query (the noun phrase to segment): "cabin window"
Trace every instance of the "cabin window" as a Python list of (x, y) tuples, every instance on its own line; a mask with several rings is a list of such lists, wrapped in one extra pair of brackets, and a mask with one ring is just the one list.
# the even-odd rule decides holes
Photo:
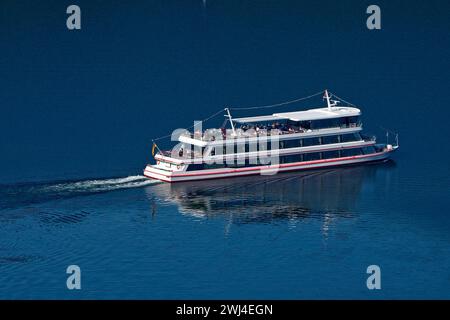
[(330, 136), (323, 136), (322, 138), (323, 144), (328, 144), (339, 143), (339, 140), (337, 135), (334, 135)]
[(363, 154), (370, 154), (375, 153), (375, 148), (372, 146), (368, 146), (370, 147), (366, 147), (362, 148)]
[(188, 171), (193, 171), (200, 170), (204, 169), (204, 164), (189, 164), (187, 170)]
[(354, 133), (350, 134), (345, 134), (341, 136), (341, 142), (347, 142), (360, 141), (361, 139), (359, 133)]
[(350, 149), (343, 149), (341, 152), (342, 157), (346, 157), (353, 156), (361, 155), (362, 153), (362, 152), (361, 148), (354, 148)]
[(206, 163), (204, 165), (204, 169), (214, 169), (225, 168), (226, 166), (226, 164), (222, 164), (214, 163), (210, 164)]
[(314, 129), (318, 129), (322, 128), (323, 124), (324, 123), (320, 120), (314, 120), (316, 121), (312, 121), (311, 124), (310, 128), (314, 130)]
[(319, 145), (320, 143), (319, 138), (315, 137), (313, 138), (307, 138), (303, 139), (303, 145), (304, 147), (309, 146)]
[(299, 155), (292, 155), (284, 156), (280, 157), (280, 163), (290, 163), (301, 162), (302, 160), (302, 159), (301, 155), (297, 154)]
[(348, 135), (349, 134), (345, 135), (341, 135), (341, 142), (347, 142), (352, 141), (351, 139), (352, 135)]
[(336, 149), (336, 151), (328, 151), (322, 152), (322, 159), (328, 159), (337, 158), (339, 157), (339, 153)]
[(318, 152), (314, 152), (312, 153), (308, 153), (304, 154), (304, 161), (307, 161), (320, 160), (320, 153)]
[(294, 140), (284, 140), (282, 141), (284, 145), (284, 148), (293, 148), (300, 147), (300, 140), (296, 139), (292, 139)]

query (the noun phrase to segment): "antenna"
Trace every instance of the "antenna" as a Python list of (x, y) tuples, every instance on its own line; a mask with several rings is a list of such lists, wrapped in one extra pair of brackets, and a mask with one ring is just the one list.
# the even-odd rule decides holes
[(327, 100), (327, 106), (329, 111), (331, 111), (331, 107), (333, 107), (337, 105), (338, 101), (336, 100), (332, 100), (331, 101), (330, 96), (327, 89), (326, 88), (324, 94), (323, 98)]
[(227, 113), (226, 117), (227, 116), (228, 116), (232, 129), (234, 137), (236, 135), (235, 128), (233, 123), (231, 114), (230, 113), (229, 108), (226, 108), (224, 109)]

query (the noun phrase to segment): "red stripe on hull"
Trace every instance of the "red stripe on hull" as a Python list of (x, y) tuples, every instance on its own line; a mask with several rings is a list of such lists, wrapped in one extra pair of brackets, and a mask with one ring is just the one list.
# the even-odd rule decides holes
[[(216, 179), (221, 178), (227, 178), (260, 174), (260, 170), (272, 170), (283, 169), (281, 172), (315, 169), (328, 166), (333, 166), (328, 164), (330, 163), (344, 161), (355, 160), (367, 158), (377, 158), (375, 159), (369, 159), (361, 162), (379, 161), (384, 160), (391, 151), (385, 151), (368, 155), (353, 156), (342, 158), (338, 158), (322, 160), (317, 160), (305, 162), (300, 162), (288, 164), (282, 164), (274, 168), (263, 166), (222, 171), (216, 171), (203, 173), (199, 172), (200, 173), (180, 174), (166, 175), (158, 173), (150, 173), (161, 177), (156, 177), (148, 175), (144, 169), (144, 175), (149, 178), (160, 180), (166, 182), (180, 182), (194, 180)], [(206, 177), (213, 175), (222, 175), (225, 174), (229, 174), (228, 176), (210, 177)], [(316, 164), (325, 164), (321, 166), (307, 167), (307, 166)], [(336, 164), (336, 166), (350, 165), (354, 163), (349, 163), (347, 164)], [(169, 178), (186, 178), (188, 179), (172, 180)], [(386, 155), (386, 157), (380, 158), (376, 157)], [(189, 179), (190, 176), (194, 179)], [(292, 168), (290, 169), (284, 169), (285, 168)], [(195, 178), (197, 177), (203, 177), (201, 178)]]

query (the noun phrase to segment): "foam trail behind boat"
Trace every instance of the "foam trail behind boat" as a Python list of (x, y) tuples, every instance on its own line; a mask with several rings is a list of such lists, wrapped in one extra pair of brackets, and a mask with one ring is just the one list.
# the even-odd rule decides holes
[(157, 183), (159, 181), (151, 180), (141, 175), (131, 176), (119, 178), (92, 179), (73, 181), (36, 183), (32, 183), (5, 185), (1, 186), (0, 191), (0, 209), (20, 207), (54, 200), (80, 196), (84, 196), (92, 194), (117, 190), (142, 187)]
[(70, 182), (65, 182), (46, 186), (43, 190), (50, 191), (71, 191), (75, 192), (80, 191), (86, 191), (95, 192), (110, 191), (119, 189), (134, 188), (141, 187), (157, 183), (157, 181), (149, 179), (141, 175), (137, 175), (135, 176), (130, 176), (122, 178), (102, 179), (85, 180)]

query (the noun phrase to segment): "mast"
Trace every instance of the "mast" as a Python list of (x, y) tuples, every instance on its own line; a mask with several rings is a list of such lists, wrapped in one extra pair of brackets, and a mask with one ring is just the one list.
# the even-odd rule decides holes
[(332, 111), (331, 110), (332, 105), (330, 101), (330, 97), (328, 93), (328, 91), (329, 90), (325, 89), (324, 97), (327, 101), (327, 104), (328, 110)]
[(229, 108), (225, 108), (225, 110), (227, 113), (227, 115), (229, 119), (232, 129), (233, 134), (234, 136), (236, 135), (235, 128), (233, 123), (231, 114), (230, 113)]

